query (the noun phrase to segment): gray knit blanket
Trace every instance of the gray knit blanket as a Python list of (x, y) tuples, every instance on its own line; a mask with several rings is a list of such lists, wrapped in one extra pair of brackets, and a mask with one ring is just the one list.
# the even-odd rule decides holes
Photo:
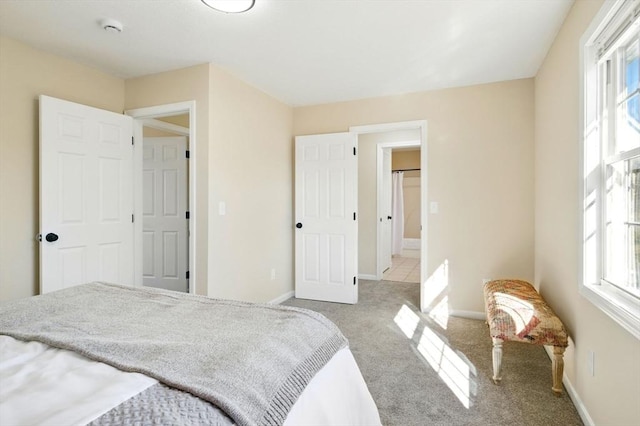
[(189, 426), (234, 426), (235, 424), (224, 412), (214, 405), (189, 393), (157, 383), (122, 403), (91, 422), (88, 426), (166, 426), (170, 425)]
[(309, 381), (331, 358), (336, 352), (347, 345), (347, 340), (333, 323), (318, 313), (303, 309), (274, 305), (244, 303), (147, 288), (137, 288), (101, 283), (91, 283), (25, 299), (0, 303), (0, 333), (25, 341), (35, 340), (59, 348), (72, 350), (92, 359), (109, 364), (124, 371), (144, 373), (171, 387), (188, 392), (219, 407), (239, 425), (274, 425), (283, 423), (289, 411)]

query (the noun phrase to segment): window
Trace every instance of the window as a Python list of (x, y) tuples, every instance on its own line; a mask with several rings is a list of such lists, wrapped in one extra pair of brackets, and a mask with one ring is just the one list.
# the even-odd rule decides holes
[(640, 0), (620, 0), (615, 2), (606, 2), (581, 40), (583, 97), (582, 146), (582, 243), (581, 293), (640, 340)]

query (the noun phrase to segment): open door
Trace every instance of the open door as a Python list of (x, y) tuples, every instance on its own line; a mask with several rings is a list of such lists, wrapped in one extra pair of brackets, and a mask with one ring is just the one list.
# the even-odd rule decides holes
[(129, 285), (134, 285), (133, 242), (133, 169), (132, 118), (127, 116), (45, 96), (40, 97), (40, 292), (44, 293), (96, 280)]
[(295, 162), (295, 297), (309, 299), (353, 304), (357, 303), (358, 294), (357, 265), (358, 260), (357, 183), (357, 135), (352, 133), (337, 133), (296, 137)]
[(382, 248), (380, 275), (392, 266), (392, 189), (392, 150), (388, 148), (383, 150), (382, 169), (382, 195), (379, 208), (381, 215), (379, 219), (382, 224)]
[(184, 135), (176, 137), (145, 137), (143, 143), (143, 285), (188, 293), (188, 242), (189, 222), (188, 200), (187, 139)]

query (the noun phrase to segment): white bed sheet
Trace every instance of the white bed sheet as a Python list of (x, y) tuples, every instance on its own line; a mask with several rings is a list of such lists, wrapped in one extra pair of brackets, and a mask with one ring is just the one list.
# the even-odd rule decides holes
[[(88, 423), (130, 398), (155, 384), (156, 380), (141, 374), (123, 372), (106, 364), (94, 361), (70, 351), (57, 349), (38, 342), (25, 342), (0, 334), (0, 424), (4, 426), (21, 425), (75, 425)], [(318, 425), (381, 425), (378, 411), (350, 350), (346, 347), (334, 355), (324, 368), (316, 374), (291, 410), (284, 424), (293, 426)]]

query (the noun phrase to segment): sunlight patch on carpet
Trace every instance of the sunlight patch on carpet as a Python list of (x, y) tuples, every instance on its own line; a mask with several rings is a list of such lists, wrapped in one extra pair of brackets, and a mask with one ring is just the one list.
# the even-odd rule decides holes
[(420, 353), (448, 387), (460, 401), (465, 408), (469, 408), (471, 404), (471, 369), (469, 365), (435, 333), (425, 325), (417, 348)]
[(412, 311), (407, 305), (403, 305), (396, 315), (394, 321), (407, 338), (411, 339), (413, 336), (420, 320), (419, 316)]

